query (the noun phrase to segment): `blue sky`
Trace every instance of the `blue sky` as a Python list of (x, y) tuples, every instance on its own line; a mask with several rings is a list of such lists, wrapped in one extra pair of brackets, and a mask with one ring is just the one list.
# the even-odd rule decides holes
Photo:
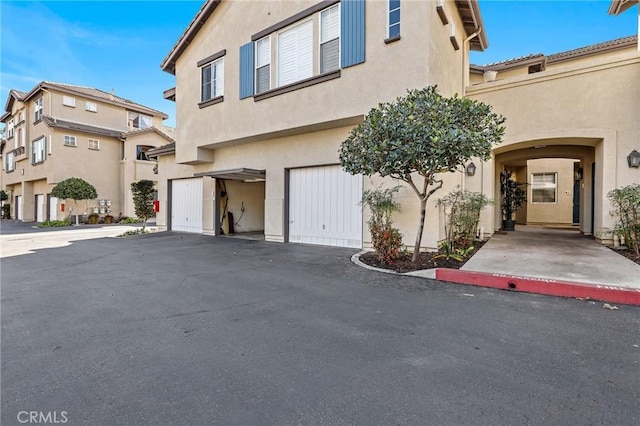
[[(107, 91), (114, 90), (117, 95), (163, 111), (171, 116), (164, 124), (175, 126), (175, 104), (162, 98), (162, 91), (174, 86), (174, 77), (162, 71), (159, 65), (202, 5), (201, 1), (12, 1), (0, 0), (0, 97), (3, 107), (10, 88), (27, 91), (43, 80), (47, 80), (93, 87)], [(637, 6), (617, 17), (607, 15), (609, 1), (536, 1), (479, 0), (490, 46), (485, 53), (472, 52), (471, 63), (484, 64), (534, 53), (555, 53), (637, 33), (638, 23)]]

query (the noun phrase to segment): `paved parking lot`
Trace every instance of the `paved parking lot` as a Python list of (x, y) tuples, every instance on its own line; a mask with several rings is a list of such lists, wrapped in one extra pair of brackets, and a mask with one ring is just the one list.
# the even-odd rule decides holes
[(106, 238), (76, 241), (70, 245), (2, 259), (2, 425), (18, 424), (21, 411), (52, 413), (74, 425), (343, 424), (543, 424), (547, 425), (588, 424), (636, 425), (640, 420), (640, 362), (640, 309), (627, 306), (608, 311), (599, 303), (454, 285), (419, 278), (388, 275), (359, 268), (348, 261), (353, 250), (229, 239), (172, 233), (159, 233), (124, 239)]

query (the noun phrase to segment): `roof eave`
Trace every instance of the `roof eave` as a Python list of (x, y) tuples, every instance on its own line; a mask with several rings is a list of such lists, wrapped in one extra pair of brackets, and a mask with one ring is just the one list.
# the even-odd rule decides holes
[(162, 62), (160, 68), (164, 71), (175, 75), (175, 68), (176, 62), (181, 55), (195, 37), (199, 31), (216, 8), (220, 4), (221, 0), (207, 0), (205, 4), (204, 4), (174, 46)]
[(638, 3), (638, 0), (612, 0), (608, 12), (609, 15), (618, 15), (630, 8), (635, 4)]
[(475, 35), (470, 41), (470, 50), (483, 51), (488, 48), (489, 45), (479, 5), (477, 0), (456, 0), (455, 3), (458, 10), (458, 13), (462, 21), (465, 33), (467, 37)]

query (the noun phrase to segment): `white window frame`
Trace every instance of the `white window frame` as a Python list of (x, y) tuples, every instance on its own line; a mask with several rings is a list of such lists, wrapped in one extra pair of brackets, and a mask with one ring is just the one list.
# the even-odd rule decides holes
[[(401, 13), (401, 0), (388, 0), (387, 9), (388, 13), (387, 14), (387, 38), (399, 37), (401, 33), (401, 20), (402, 22)], [(397, 11), (399, 15), (396, 23), (391, 24), (391, 17), (392, 13)], [(397, 34), (391, 34), (391, 27), (398, 25), (398, 30)], [(391, 9), (392, 5), (392, 1), (397, 1), (398, 5), (395, 9)]]
[(5, 157), (5, 171), (7, 172), (11, 172), (15, 170), (16, 169), (15, 152), (8, 152)]
[(42, 119), (43, 111), (43, 96), (41, 96), (41, 97), (35, 100), (34, 103), (34, 121), (36, 122)]
[(92, 139), (88, 139), (88, 149), (91, 150), (100, 150), (100, 144), (99, 140)]
[(43, 162), (46, 160), (46, 138), (47, 137), (43, 136), (31, 142), (31, 164), (35, 164)]
[(68, 135), (64, 135), (64, 146), (72, 147), (76, 147), (77, 145), (77, 141), (76, 136)]
[[(278, 32), (277, 37), (277, 81), (278, 87), (284, 86), (313, 77), (314, 73), (313, 60), (313, 18), (300, 21), (289, 27)], [(294, 66), (295, 70), (293, 78), (288, 78), (283, 73), (284, 54), (283, 41), (285, 36), (293, 35), (295, 33), (295, 39)], [(309, 43), (304, 50), (300, 48), (302, 45), (300, 36), (303, 31), (310, 31)], [(308, 36), (309, 34), (303, 34)]]
[[(128, 127), (132, 130), (141, 130), (149, 128), (153, 126), (152, 116), (131, 111), (127, 112)], [(134, 125), (136, 118), (144, 118), (143, 120), (139, 120), (138, 119), (139, 123), (143, 123), (148, 120), (148, 126), (136, 127)]]
[(63, 105), (69, 107), (75, 108), (76, 104), (76, 101), (74, 97), (66, 95), (63, 95)]
[(15, 133), (15, 125), (14, 118), (11, 118), (7, 123), (7, 139), (14, 137)]
[[(205, 102), (222, 96), (224, 95), (224, 56), (201, 67), (201, 102)], [(210, 69), (210, 81), (206, 82), (203, 81), (205, 69)], [(205, 84), (209, 85), (210, 96), (205, 99), (204, 92)]]
[[(254, 61), (255, 65), (254, 74), (254, 83), (255, 81), (254, 93), (257, 94), (265, 92), (271, 89), (271, 36), (269, 35), (255, 42), (255, 56)], [(264, 68), (269, 66), (269, 84), (267, 88), (263, 90), (259, 90), (258, 83), (258, 71)], [(260, 45), (263, 44), (267, 46), (266, 61), (262, 62), (260, 60)]]
[[(558, 172), (544, 172), (542, 173), (531, 173), (531, 204), (557, 204), (558, 198)], [(534, 201), (534, 191), (539, 190), (547, 190), (553, 188), (554, 192), (554, 201)], [(545, 182), (544, 179), (547, 176), (553, 176), (553, 183), (549, 182)], [(542, 181), (536, 182), (536, 177), (542, 177)]]
[(85, 104), (85, 110), (91, 112), (97, 112), (97, 104), (96, 102), (86, 101)]
[[(318, 68), (320, 74), (337, 70), (341, 68), (340, 57), (341, 57), (340, 50), (341, 25), (340, 2), (325, 9), (320, 12), (319, 29), (318, 28), (319, 33), (318, 37), (319, 41), (318, 56)], [(323, 71), (322, 56), (322, 46), (337, 39), (338, 48), (338, 61), (337, 68)], [(327, 14), (331, 14), (334, 10), (337, 15), (337, 35), (327, 39), (324, 38), (323, 29), (323, 23)]]

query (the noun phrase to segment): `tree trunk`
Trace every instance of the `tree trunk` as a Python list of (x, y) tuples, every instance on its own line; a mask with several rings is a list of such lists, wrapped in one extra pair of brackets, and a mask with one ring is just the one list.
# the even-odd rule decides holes
[(79, 225), (79, 210), (77, 206), (77, 202), (78, 201), (74, 200), (74, 204), (76, 212), (76, 221), (75, 225)]
[(420, 219), (418, 233), (416, 239), (412, 260), (415, 263), (417, 263), (420, 250), (420, 248), (423, 232), (425, 219), (426, 215), (426, 211), (427, 199), (421, 199), (420, 206)]

